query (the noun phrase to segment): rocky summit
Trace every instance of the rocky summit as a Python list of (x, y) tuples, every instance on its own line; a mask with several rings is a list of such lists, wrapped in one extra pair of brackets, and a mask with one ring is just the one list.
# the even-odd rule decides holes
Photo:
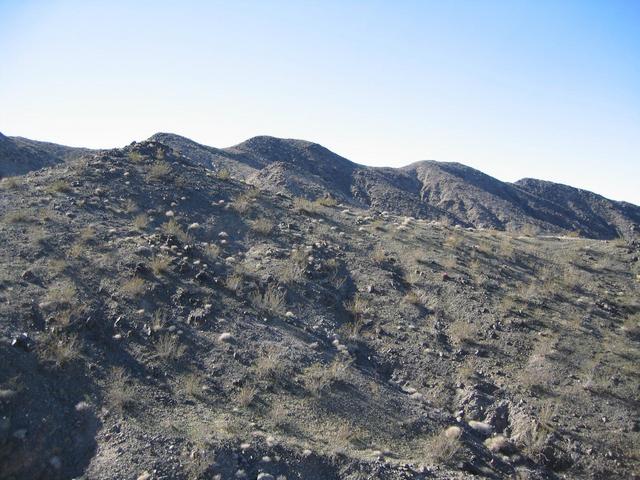
[(640, 207), (567, 186), (528, 178), (509, 184), (459, 164), (424, 161), (401, 168), (374, 168), (356, 164), (312, 142), (259, 137), (225, 149), (204, 146), (178, 135), (159, 133), (146, 140), (112, 150), (79, 149), (0, 135), (0, 329), (0, 479), (253, 479), (488, 479), (638, 478), (640, 467)]

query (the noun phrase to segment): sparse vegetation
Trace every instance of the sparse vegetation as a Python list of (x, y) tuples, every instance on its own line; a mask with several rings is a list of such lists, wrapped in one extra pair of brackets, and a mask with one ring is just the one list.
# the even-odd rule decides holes
[(311, 215), (317, 213), (318, 207), (314, 203), (309, 200), (305, 198), (299, 197), (293, 198), (293, 208), (298, 212)]
[(224, 168), (222, 168), (217, 170), (216, 175), (219, 180), (226, 181), (230, 179), (231, 177), (231, 173), (228, 169)]
[(67, 193), (71, 192), (71, 187), (67, 181), (63, 179), (57, 179), (48, 186), (46, 190), (49, 193)]
[(123, 294), (129, 297), (137, 297), (142, 295), (146, 290), (146, 282), (142, 278), (138, 277), (134, 277), (124, 282), (121, 288)]
[(266, 218), (260, 218), (250, 222), (251, 230), (260, 235), (265, 236), (269, 235), (272, 231), (274, 227), (273, 222)]
[(150, 168), (148, 172), (148, 178), (152, 181), (160, 181), (166, 179), (171, 173), (171, 166), (168, 162), (164, 161), (156, 161)]
[(106, 383), (106, 401), (108, 408), (115, 410), (121, 413), (126, 411), (130, 411), (136, 404), (136, 393), (131, 383), (131, 379), (122, 367), (114, 367), (111, 371)]
[(180, 241), (184, 243), (188, 243), (191, 239), (189, 234), (185, 233), (182, 227), (175, 218), (170, 218), (170, 220), (161, 225), (161, 230), (167, 235), (174, 236)]
[(172, 260), (170, 257), (162, 255), (158, 255), (151, 260), (150, 264), (150, 268), (152, 272), (156, 275), (162, 275), (168, 272), (171, 266)]
[(279, 315), (284, 313), (285, 301), (285, 295), (276, 287), (270, 284), (262, 295), (258, 291), (252, 296), (253, 302), (259, 308), (266, 310), (274, 314), (278, 314)]
[(451, 464), (456, 458), (461, 449), (460, 434), (459, 429), (456, 433), (452, 430), (449, 430), (433, 435), (426, 443), (425, 453), (430, 462), (437, 464)]
[(145, 229), (148, 226), (149, 222), (149, 218), (146, 214), (142, 213), (134, 217), (133, 221), (133, 225), (136, 229), (141, 230)]
[(237, 404), (243, 408), (247, 408), (252, 405), (258, 393), (258, 390), (256, 386), (248, 384), (241, 387), (235, 398)]
[(133, 162), (136, 163), (140, 163), (144, 161), (144, 156), (138, 152), (134, 151), (130, 151), (127, 155), (128, 159)]
[(162, 360), (167, 361), (177, 361), (185, 354), (187, 347), (181, 343), (179, 338), (175, 335), (166, 334), (162, 336), (156, 341), (155, 346), (156, 355)]

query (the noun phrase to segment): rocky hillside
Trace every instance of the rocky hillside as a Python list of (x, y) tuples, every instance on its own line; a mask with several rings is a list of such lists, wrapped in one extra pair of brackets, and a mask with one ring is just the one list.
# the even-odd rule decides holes
[(28, 172), (57, 164), (69, 160), (77, 158), (84, 154), (90, 153), (89, 149), (69, 147), (46, 142), (41, 142), (19, 137), (6, 137), (0, 133), (0, 178), (23, 174)]
[(361, 208), (368, 208), (469, 227), (519, 231), (534, 231), (555, 234), (572, 234), (603, 239), (621, 236), (631, 237), (640, 232), (640, 207), (626, 203), (613, 201), (592, 193), (558, 184), (527, 179), (512, 183), (503, 182), (463, 165), (431, 161), (419, 162), (403, 168), (374, 168), (356, 164), (315, 143), (269, 137), (256, 137), (233, 147), (222, 149), (207, 147), (173, 134), (159, 133), (150, 138), (170, 146), (193, 161), (210, 168), (226, 170), (236, 177), (263, 189), (282, 191), (312, 199), (328, 196)]
[[(90, 154), (0, 182), (0, 370), (0, 479), (262, 479), (344, 479), (559, 478), (637, 478), (639, 468), (640, 242), (630, 238), (612, 241), (458, 228), (424, 218), (468, 218), (470, 224), (494, 218), (442, 188), (444, 184), (465, 177), (465, 191), (479, 199), (498, 199), (516, 215), (556, 208), (585, 208), (595, 198), (571, 189), (572, 199), (544, 194), (545, 184), (527, 181), (511, 187), (458, 165), (423, 163), (400, 169), (366, 169), (306, 142), (259, 138), (222, 151), (187, 143), (191, 151), (155, 141), (138, 142), (125, 148)], [(384, 202), (416, 210), (424, 219), (395, 214)], [(289, 170), (290, 184), (277, 184)], [(258, 189), (245, 181), (265, 181)]]

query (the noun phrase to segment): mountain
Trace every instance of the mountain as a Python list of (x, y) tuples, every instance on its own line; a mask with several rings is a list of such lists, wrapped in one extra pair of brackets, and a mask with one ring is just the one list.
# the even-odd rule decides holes
[(0, 133), (0, 178), (23, 174), (35, 170), (55, 165), (68, 160), (74, 159), (91, 152), (90, 149), (70, 147), (59, 145), (53, 143), (36, 141), (20, 137), (9, 137), (5, 136)]
[(305, 141), (262, 136), (253, 138), (230, 148), (218, 149), (201, 145), (186, 138), (171, 134), (160, 133), (149, 138), (167, 145), (191, 160), (212, 169), (225, 169), (237, 177), (262, 189), (282, 191), (312, 199), (329, 196), (348, 204), (470, 227), (520, 231), (524, 229), (552, 234), (578, 233), (583, 236), (602, 239), (633, 235), (640, 231), (640, 207), (628, 203), (613, 201), (592, 193), (553, 183), (525, 179), (515, 183), (503, 182), (464, 165), (424, 160), (402, 168), (377, 168), (356, 164), (317, 144)]
[[(420, 162), (401, 169), (371, 169), (351, 162), (309, 142), (260, 137), (228, 149), (213, 149), (175, 138), (137, 142), (123, 148), (88, 153), (0, 182), (0, 439), (1, 480), (232, 479), (383, 480), (633, 478), (640, 469), (638, 404), (640, 348), (640, 240), (627, 237), (613, 241), (459, 228), (448, 223), (509, 222), (545, 226), (579, 214), (626, 218), (634, 212), (589, 193), (533, 180), (510, 185), (458, 164)], [(386, 206), (413, 211), (423, 219), (381, 210)], [(328, 193), (345, 203), (303, 200)], [(267, 188), (259, 189), (233, 176), (249, 179)], [(449, 222), (430, 222), (426, 218), (450, 218)]]

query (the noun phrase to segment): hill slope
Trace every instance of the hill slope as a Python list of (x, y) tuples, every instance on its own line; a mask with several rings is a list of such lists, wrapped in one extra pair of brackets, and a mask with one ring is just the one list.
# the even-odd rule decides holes
[[(117, 479), (304, 478), (309, 480), (499, 478), (632, 478), (640, 467), (638, 410), (640, 318), (640, 242), (519, 236), (497, 231), (471, 231), (364, 209), (294, 200), (215, 173), (158, 142), (141, 142), (122, 149), (97, 153), (26, 174), (18, 182), (0, 183), (0, 376), (0, 471), (3, 479)], [(414, 195), (415, 182), (438, 186), (428, 163), (397, 170), (373, 169), (358, 179), (359, 166), (335, 158), (336, 168), (354, 169), (351, 183), (381, 199), (391, 191), (375, 192), (389, 181), (403, 195)], [(269, 148), (252, 146), (218, 154), (244, 168), (248, 160), (271, 167)], [(492, 180), (462, 172), (478, 193), (513, 201), (510, 188), (494, 190)], [(290, 145), (299, 172), (307, 171), (306, 160), (329, 154), (298, 143)], [(437, 175), (459, 176), (460, 166), (443, 165)], [(319, 182), (327, 165), (315, 169)], [(350, 191), (354, 202), (368, 202)]]
[(19, 137), (6, 137), (0, 133), (0, 178), (23, 174), (31, 171), (50, 166), (72, 159), (79, 158), (80, 156), (91, 152), (91, 150), (82, 148), (69, 147), (47, 142), (41, 142)]

